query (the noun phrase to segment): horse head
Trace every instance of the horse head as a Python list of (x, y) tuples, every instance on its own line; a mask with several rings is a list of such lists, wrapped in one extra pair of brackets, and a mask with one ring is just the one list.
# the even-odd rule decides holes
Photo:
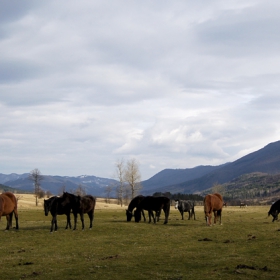
[(53, 199), (52, 198), (45, 200), (44, 198), (44, 208), (45, 216), (48, 216), (49, 211), (50, 211)]
[(130, 212), (127, 208), (126, 213), (128, 223), (130, 220), (131, 222), (132, 217), (134, 216), (131, 210)]

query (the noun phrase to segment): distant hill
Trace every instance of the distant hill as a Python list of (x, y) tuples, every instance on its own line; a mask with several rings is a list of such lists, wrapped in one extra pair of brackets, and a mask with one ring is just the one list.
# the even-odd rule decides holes
[[(263, 148), (247, 155), (231, 163), (227, 163), (217, 166), (198, 166), (194, 168), (184, 169), (167, 169), (163, 170), (147, 180), (141, 182), (143, 187), (141, 193), (145, 195), (150, 195), (156, 192), (185, 193), (185, 194), (200, 193), (210, 188), (215, 184), (223, 184), (231, 181), (243, 175), (258, 172), (270, 175), (280, 174), (280, 141), (269, 144)], [(80, 176), (76, 177), (62, 176), (44, 176), (44, 180), (41, 183), (42, 190), (49, 191), (54, 194), (58, 194), (65, 185), (67, 191), (72, 191), (76, 189), (80, 186), (84, 188), (88, 194), (92, 194), (96, 196), (106, 196), (105, 190), (107, 186), (115, 186), (119, 184), (116, 180), (97, 177), (95, 176)], [(20, 175), (14, 174), (7, 175), (0, 173), (0, 184), (26, 191), (34, 191), (33, 184), (28, 178), (29, 173)], [(115, 196), (113, 192), (110, 195)]]
[[(187, 180), (183, 182), (175, 184), (164, 185), (158, 188), (152, 188), (155, 184), (152, 180), (153, 177), (145, 182), (145, 187), (143, 190), (143, 194), (148, 194), (151, 192), (164, 192), (179, 193), (177, 192), (186, 193), (197, 193), (210, 188), (215, 184), (222, 184), (230, 181), (244, 174), (259, 172), (270, 174), (275, 174), (280, 173), (280, 141), (269, 144), (263, 148), (255, 152), (249, 154), (231, 163), (220, 166), (209, 172), (199, 177), (198, 175), (196, 178), (191, 177)], [(158, 172), (157, 177), (158, 181), (162, 180)], [(173, 175), (177, 172), (175, 169)], [(172, 171), (168, 171), (171, 175)]]
[[(116, 180), (103, 178), (92, 176), (87, 176), (85, 175), (76, 177), (62, 176), (57, 176), (43, 175), (44, 178), (41, 182), (41, 188), (45, 191), (49, 191), (56, 196), (65, 186), (66, 191), (74, 191), (80, 186), (85, 189), (87, 194), (91, 194), (97, 196), (105, 196), (105, 188), (108, 186), (113, 186), (118, 183)], [(18, 189), (18, 190), (34, 192), (33, 182), (28, 178), (29, 174), (28, 173), (20, 175), (14, 173), (9, 175), (0, 174), (0, 183), (4, 184), (7, 186)]]
[(160, 190), (166, 187), (169, 187), (173, 185), (177, 185), (184, 182), (202, 177), (203, 176), (220, 168), (225, 165), (224, 163), (224, 165), (216, 166), (198, 166), (193, 168), (181, 169), (165, 169), (161, 171), (149, 179), (141, 182), (143, 188), (142, 189), (142, 193), (146, 193), (147, 194), (153, 191), (154, 190)]

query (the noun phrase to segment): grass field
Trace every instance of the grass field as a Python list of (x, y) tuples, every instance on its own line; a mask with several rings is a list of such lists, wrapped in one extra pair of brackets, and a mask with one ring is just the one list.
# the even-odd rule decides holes
[[(81, 231), (81, 224), (79, 220), (78, 231), (64, 230), (66, 216), (59, 216), (58, 224), (59, 228), (57, 232), (49, 233), (51, 216), (45, 217), (42, 206), (29, 208), (24, 206), (23, 200), (19, 212), (19, 231), (14, 230), (4, 231), (6, 224), (4, 216), (0, 224), (1, 252), (0, 256), (1, 268), (0, 279), (134, 279), (231, 279), (279, 279), (280, 235), (280, 224), (267, 217), (269, 206), (260, 206), (243, 208), (235, 207), (228, 207), (223, 209), (223, 224), (206, 228), (202, 206), (196, 208), (197, 220), (181, 220), (179, 212), (172, 207), (168, 225), (163, 225), (163, 219), (157, 224), (126, 222), (125, 208), (109, 206), (99, 203), (95, 213), (94, 228), (90, 230)], [(84, 222), (89, 225), (87, 215)]]

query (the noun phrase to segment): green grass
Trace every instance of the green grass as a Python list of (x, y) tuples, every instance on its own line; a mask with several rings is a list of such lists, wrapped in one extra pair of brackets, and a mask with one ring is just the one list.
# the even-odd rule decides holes
[[(0, 225), (0, 247), (1, 279), (134, 279), (167, 279), (171, 280), (184, 279), (278, 279), (280, 271), (279, 265), (280, 249), (280, 226), (278, 222), (271, 223), (272, 218), (266, 219), (269, 207), (260, 206), (243, 209), (236, 207), (226, 207), (223, 212), (223, 224), (210, 227), (206, 227), (201, 206), (197, 208), (197, 221), (181, 220), (179, 212), (172, 209), (168, 225), (163, 225), (163, 219), (156, 225), (142, 222), (138, 223), (133, 222), (127, 223), (124, 210), (96, 210), (93, 230), (82, 231), (80, 220), (77, 231), (64, 230), (66, 216), (59, 216), (58, 224), (59, 228), (57, 232), (50, 234), (50, 217), (45, 217), (42, 210), (19, 211), (19, 231), (12, 230), (4, 231), (6, 222), (3, 216)], [(87, 215), (84, 222), (89, 225)], [(212, 241), (203, 241), (208, 238)]]

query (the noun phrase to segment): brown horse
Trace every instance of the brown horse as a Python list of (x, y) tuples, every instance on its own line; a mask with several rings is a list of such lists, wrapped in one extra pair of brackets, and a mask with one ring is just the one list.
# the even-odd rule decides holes
[(214, 213), (214, 224), (216, 224), (217, 217), (220, 217), (220, 225), (221, 223), (221, 217), (223, 204), (223, 200), (221, 195), (217, 193), (213, 194), (210, 194), (205, 196), (204, 201), (204, 209), (206, 221), (206, 225), (207, 225), (211, 226), (212, 214), (213, 211)]
[(96, 202), (96, 198), (91, 195), (79, 196), (74, 195), (67, 192), (64, 192), (62, 198), (65, 201), (61, 203), (64, 205), (70, 203), (70, 207), (72, 210), (74, 217), (74, 226), (73, 230), (76, 230), (77, 219), (77, 215), (80, 214), (80, 218), (82, 223), (82, 230), (84, 230), (84, 213), (87, 213), (90, 220), (90, 225), (89, 227), (91, 230), (94, 218), (94, 213)]
[(1, 194), (0, 195), (0, 221), (2, 216), (6, 216), (7, 221), (7, 225), (6, 230), (9, 230), (12, 225), (12, 221), (13, 213), (14, 213), (16, 221), (16, 229), (19, 229), (18, 222), (17, 202), (17, 200), (14, 194), (10, 192), (6, 192)]

